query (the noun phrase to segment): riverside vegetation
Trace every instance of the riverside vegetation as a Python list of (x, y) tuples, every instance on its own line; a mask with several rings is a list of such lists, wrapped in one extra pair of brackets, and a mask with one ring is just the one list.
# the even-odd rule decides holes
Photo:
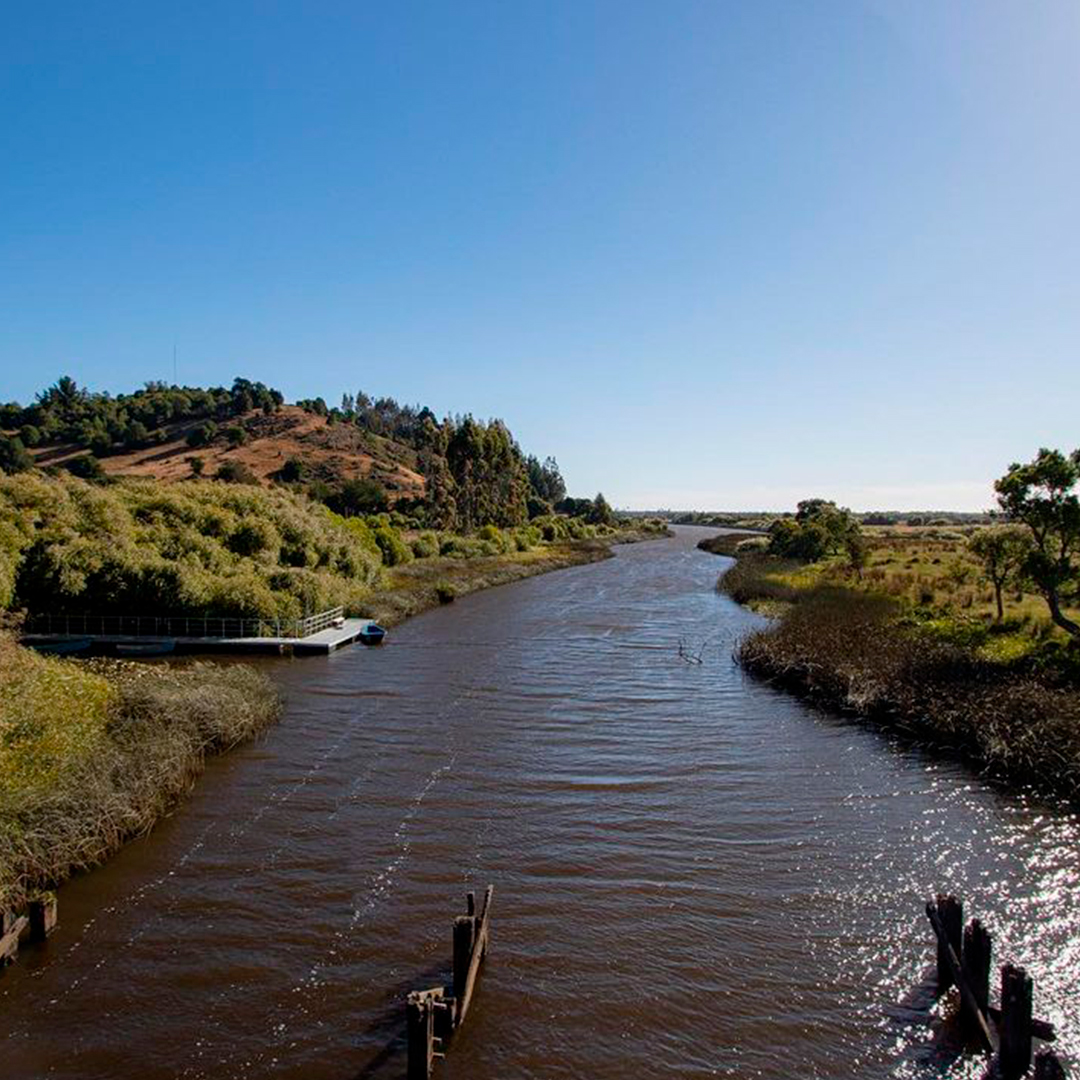
[[(342, 605), (348, 614), (393, 622), (472, 590), (610, 555), (609, 544), (666, 533), (661, 521), (620, 522), (604, 498), (568, 499), (556, 461), (524, 456), (502, 422), (481, 423), (469, 417), (436, 421), (431, 411), (345, 394), (342, 410), (328, 410), (321, 398), (287, 407), (278, 391), (238, 378), (231, 389), (195, 390), (152, 384), (134, 395), (93, 395), (63, 378), (26, 408), (11, 403), (0, 411), (0, 564), (0, 608), (16, 626), (19, 612), (233, 616), (274, 621)], [(206, 756), (251, 737), (274, 720), (280, 705), (270, 680), (246, 665), (129, 665), (54, 659), (21, 648), (11, 627), (0, 630), (0, 909), (16, 908), (31, 890), (55, 886), (72, 872), (96, 864), (130, 836), (146, 831), (188, 791)], [(219, 455), (212, 480), (190, 452)], [(296, 456), (284, 457), (281, 430), (290, 433)], [(182, 451), (186, 465), (178, 478), (169, 463)]]
[(1080, 643), (1074, 631), (1080, 610), (1080, 507), (1076, 494), (1080, 457), (1045, 450), (1029, 465), (1014, 465), (996, 484), (1005, 523), (990, 526), (860, 528), (850, 514), (823, 500), (806, 500), (795, 515), (774, 523), (768, 535), (730, 534), (702, 543), (705, 549), (736, 556), (736, 563), (720, 577), (718, 589), (774, 618), (773, 625), (742, 640), (736, 656), (747, 670), (821, 704), (871, 720), (966, 756), (996, 775), (1043, 788), (1080, 803)]
[(89, 665), (45, 657), (18, 646), (10, 630), (0, 632), (0, 909), (17, 909), (34, 890), (53, 887), (75, 871), (95, 866), (131, 837), (147, 831), (184, 795), (200, 772), (206, 756), (248, 739), (272, 722), (278, 714), (278, 697), (269, 680), (250, 667), (197, 665), (184, 669), (115, 664)]

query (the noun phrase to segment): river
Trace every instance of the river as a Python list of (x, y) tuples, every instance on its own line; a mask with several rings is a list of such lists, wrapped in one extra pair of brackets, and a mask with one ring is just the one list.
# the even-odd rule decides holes
[(1035, 979), (1035, 1012), (1059, 1025), (1064, 1049), (1080, 1049), (1075, 987), (1080, 981), (1080, 821), (1073, 815), (989, 788), (968, 769), (817, 711), (744, 676), (730, 657), (736, 640), (762, 621), (712, 589), (723, 561), (693, 548), (710, 531), (682, 528), (676, 538), (620, 548), (616, 557), (477, 594), (403, 624), (381, 649), (352, 648), (328, 657), (264, 662), (287, 696), (285, 717), (263, 740), (213, 761), (191, 799), (155, 831), (61, 891), (61, 927), (43, 950), (29, 950), (0, 980), (0, 1073), (3, 1077), (396, 1080), (404, 1075), (402, 994), (449, 981), (450, 929), (468, 888), (496, 884), (491, 952), (468, 1022), (436, 1075), (461, 1080), (979, 1076), (976, 1062), (955, 1059), (914, 1004), (932, 949), (923, 903), (938, 890), (955, 890), (995, 933), (996, 957), (1025, 964)]

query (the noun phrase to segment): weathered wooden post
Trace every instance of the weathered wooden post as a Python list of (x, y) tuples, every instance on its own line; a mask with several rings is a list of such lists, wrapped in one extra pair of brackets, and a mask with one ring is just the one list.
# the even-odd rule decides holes
[(0, 936), (0, 969), (8, 963), (13, 962), (17, 956), (20, 943), (27, 932), (28, 920), (26, 916), (15, 917), (12, 913), (4, 913), (2, 919), (4, 926), (4, 931)]
[(1031, 1062), (1032, 1044), (1033, 984), (1024, 969), (1007, 963), (1001, 970), (1001, 1021), (999, 1027), (1000, 1049), (998, 1054), (1003, 1080), (1013, 1080), (1023, 1076)]
[[(963, 908), (962, 902), (954, 896), (937, 894), (937, 912), (946, 933), (947, 940), (958, 958), (962, 955)], [(940, 996), (955, 983), (944, 943), (939, 940), (937, 951), (937, 987)]]
[[(964, 930), (963, 937), (962, 968), (963, 978), (971, 992), (973, 1003), (984, 1017), (988, 1015), (989, 999), (989, 986), (992, 942), (991, 937), (978, 919), (973, 919)], [(970, 1030), (977, 1023), (967, 999), (963, 1003), (963, 1016), (966, 1028)]]
[(408, 1061), (407, 1068), (407, 1080), (430, 1080), (434, 1060), (438, 1055), (435, 1049), (435, 1012), (444, 995), (441, 987), (429, 990), (409, 992), (406, 1007)]
[(1034, 1080), (1065, 1080), (1065, 1071), (1056, 1055), (1052, 1051), (1044, 1050), (1036, 1054), (1034, 1070)]
[(469, 914), (455, 917), (453, 932), (453, 994), (459, 1010), (465, 997), (476, 927), (476, 919), (474, 915)]
[(31, 941), (40, 942), (45, 940), (53, 931), (57, 924), (57, 900), (54, 893), (43, 893), (28, 903), (29, 935)]

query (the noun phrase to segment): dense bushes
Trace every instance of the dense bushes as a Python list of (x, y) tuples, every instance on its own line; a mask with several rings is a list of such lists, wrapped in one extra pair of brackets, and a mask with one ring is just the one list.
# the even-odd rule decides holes
[(71, 478), (52, 478), (27, 473), (0, 478), (0, 606), (34, 610), (290, 617), (358, 600), (378, 579), (382, 562), (381, 550), (364, 521), (348, 524), (325, 508), (285, 491), (195, 481), (179, 485), (129, 481), (102, 488)]
[(144, 614), (232, 615), (256, 618), (289, 618), (342, 604), (358, 611), (365, 594), (378, 583), (382, 566), (399, 567), (417, 558), (472, 559), (528, 552), (545, 541), (561, 542), (613, 535), (614, 529), (556, 516), (507, 530), (488, 524), (470, 536), (426, 531), (407, 538), (398, 526), (400, 515), (343, 516), (286, 489), (193, 480), (177, 485), (131, 480), (99, 486), (70, 477), (29, 472), (0, 477), (0, 608), (17, 607), (33, 611)]

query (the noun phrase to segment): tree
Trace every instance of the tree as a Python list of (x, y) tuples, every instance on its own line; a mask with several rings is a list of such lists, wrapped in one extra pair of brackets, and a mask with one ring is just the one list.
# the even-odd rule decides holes
[(346, 518), (384, 512), (388, 507), (388, 498), (385, 489), (376, 481), (365, 478), (345, 480), (326, 500), (327, 505), (335, 512)]
[(229, 483), (256, 485), (260, 482), (250, 467), (241, 461), (231, 460), (222, 464), (218, 469), (215, 475), (215, 479)]
[(279, 471), (276, 478), (287, 483), (303, 482), (308, 478), (310, 471), (306, 463), (302, 458), (295, 456), (290, 456)]
[(823, 530), (825, 538), (825, 553), (831, 553), (846, 549), (848, 536), (852, 532), (858, 532), (858, 524), (849, 509), (837, 507), (835, 502), (819, 498), (800, 501), (797, 505), (795, 521), (800, 526), (816, 525)]
[(859, 528), (849, 529), (844, 538), (844, 545), (850, 568), (855, 574), (858, 580), (862, 581), (862, 572), (865, 567), (868, 556), (868, 546)]
[(228, 444), (231, 449), (237, 448), (245, 444), (248, 440), (248, 434), (245, 428), (241, 426), (236, 425), (228, 428), (225, 433)]
[(1027, 464), (1012, 463), (1006, 475), (994, 482), (999, 504), (1011, 520), (1027, 526), (1031, 535), (1032, 546), (1023, 563), (1023, 571), (1043, 596), (1054, 623), (1075, 638), (1080, 636), (1080, 624), (1064, 614), (1063, 603), (1077, 600), (1080, 553), (1080, 502), (1076, 490), (1080, 477), (1080, 449), (1067, 457), (1059, 451), (1041, 448), (1036, 458)]
[(192, 476), (196, 478), (202, 476), (205, 468), (205, 460), (202, 456), (193, 456), (185, 457), (185, 461), (189, 466)]
[(193, 428), (188, 434), (186, 440), (188, 446), (194, 449), (207, 445), (212, 442), (217, 433), (217, 425), (212, 421), (206, 421)]
[(1021, 526), (992, 526), (979, 529), (968, 540), (968, 549), (980, 562), (984, 578), (991, 584), (994, 590), (998, 622), (1004, 617), (1003, 588), (1020, 574), (1025, 561), (1031, 550), (1031, 543), (1028, 531)]
[(0, 469), (8, 473), (21, 472), (29, 469), (34, 465), (34, 460), (18, 437), (8, 437), (0, 434)]
[(615, 517), (614, 512), (602, 493), (598, 493), (592, 503), (592, 507), (590, 511), (587, 515), (588, 522), (592, 524), (609, 525), (613, 524)]
[(769, 530), (770, 536), (769, 553), (781, 557), (795, 559), (804, 562), (817, 562), (829, 553), (832, 540), (829, 532), (821, 522), (816, 520), (808, 520), (801, 523), (791, 518), (780, 518), (773, 523)]
[(65, 464), (65, 468), (74, 475), (89, 481), (100, 481), (105, 479), (106, 475), (98, 459), (93, 454), (86, 454), (68, 460)]

